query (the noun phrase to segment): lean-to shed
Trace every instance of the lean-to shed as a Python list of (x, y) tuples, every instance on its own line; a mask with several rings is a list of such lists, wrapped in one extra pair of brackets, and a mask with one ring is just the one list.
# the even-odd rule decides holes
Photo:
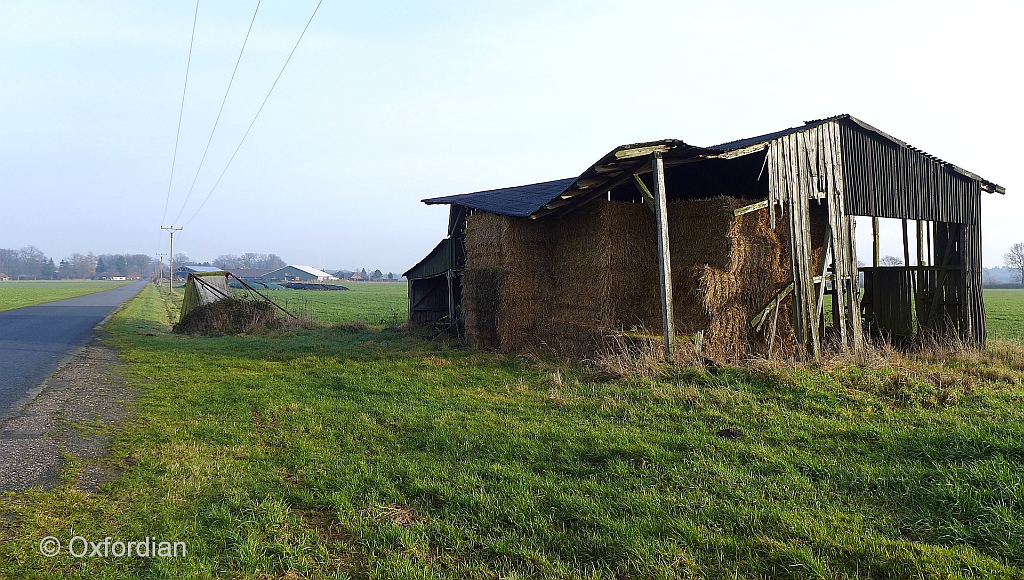
[[(541, 343), (562, 350), (587, 350), (601, 335), (633, 329), (662, 332), (668, 349), (677, 334), (700, 334), (709, 353), (723, 356), (787, 353), (816, 357), (823, 344), (854, 351), (861, 349), (866, 331), (896, 337), (933, 329), (983, 346), (986, 334), (981, 282), (980, 195), (984, 192), (1006, 193), (995, 183), (927, 154), (851, 116), (841, 115), (761, 136), (704, 148), (670, 140), (618, 146), (575, 178), (424, 200), (428, 204), (450, 204), (448, 235), (425, 259), (408, 271), (411, 321), (427, 323), (441, 321), (464, 330), (471, 346), (513, 350)], [(879, 266), (877, 218), (902, 219), (906, 266)], [(870, 267), (858, 268), (854, 216), (871, 216), (876, 248)], [(910, 230), (915, 238), (916, 260), (910, 260)]]

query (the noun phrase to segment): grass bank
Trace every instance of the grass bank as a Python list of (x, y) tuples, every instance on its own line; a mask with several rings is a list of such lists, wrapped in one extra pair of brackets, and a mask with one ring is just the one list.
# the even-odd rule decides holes
[[(0, 532), (0, 577), (76, 578), (407, 578), (552, 577), (577, 578), (896, 578), (1021, 577), (1024, 573), (1024, 354), (1017, 346), (996, 343), (989, 353), (915, 359), (896, 357), (859, 366), (836, 361), (817, 367), (758, 366), (720, 369), (715, 375), (677, 368), (629, 377), (540, 357), (475, 353), (390, 330), (314, 329), (257, 337), (190, 338), (169, 334), (164, 298), (151, 284), (107, 325), (131, 368), (130, 381), (142, 391), (137, 418), (117, 437), (111, 462), (124, 470), (123, 476), (94, 495), (67, 487), (4, 496)], [(188, 557), (175, 559), (41, 557), (37, 543), (48, 534), (65, 539), (77, 534), (89, 538), (158, 538), (188, 543)]]
[(122, 286), (129, 283), (120, 281), (80, 280), (65, 280), (51, 281), (10, 281), (0, 282), (0, 311), (24, 307), (98, 292)]

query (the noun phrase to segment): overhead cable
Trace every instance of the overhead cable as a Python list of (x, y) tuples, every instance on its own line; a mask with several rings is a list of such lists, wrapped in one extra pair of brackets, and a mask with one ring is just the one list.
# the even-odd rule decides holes
[(196, 25), (199, 5), (199, 0), (197, 0), (195, 11), (188, 58), (184, 85), (183, 90), (174, 150), (172, 161), (172, 165), (163, 214), (161, 218), (161, 225), (163, 224), (166, 217), (173, 180), (174, 169), (176, 161), (176, 156), (179, 140), (185, 99), (187, 88), (187, 84), (190, 67), (191, 56), (193, 48)]
[(320, 0), (281, 69), (260, 107), (232, 155), (215, 183), (200, 206), (184, 225), (188, 225), (198, 214), (210, 198), (212, 194), (219, 184), (227, 171), (268, 100), (271, 94), (295, 52), (304, 35), (316, 14), (323, 0)]
[(193, 191), (213, 138), (236, 74), (257, 14), (262, 0), (258, 0), (257, 5), (252, 18), (240, 52), (223, 98), (214, 124), (199, 165), (197, 169), (192, 183), (181, 209), (176, 217), (174, 221), (177, 222), (183, 213)]

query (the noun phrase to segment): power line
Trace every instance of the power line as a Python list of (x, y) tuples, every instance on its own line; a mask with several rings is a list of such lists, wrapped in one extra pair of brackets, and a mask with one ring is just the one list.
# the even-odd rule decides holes
[(198, 168), (185, 200), (179, 213), (173, 221), (177, 222), (186, 207), (192, 193), (211, 144), (223, 110), (236, 74), (256, 17), (262, 0), (259, 0), (256, 7), (241, 49), (240, 53), (233, 71), (212, 130)]
[(179, 120), (177, 128), (175, 145), (169, 182), (165, 203), (165, 206), (161, 220), (161, 225), (165, 220), (168, 207), (171, 189), (173, 181), (174, 168), (176, 163), (176, 156), (179, 140), (185, 99), (187, 88), (187, 83), (190, 67), (191, 56), (194, 43), (194, 37), (196, 26), (199, 4), (199, 0), (197, 0), (195, 9), (193, 27), (190, 42), (190, 46), (182, 97), (181, 107), (179, 113)]
[(319, 8), (323, 0), (320, 0), (290, 53), (256, 114), (222, 172), (202, 203), (196, 211), (184, 225), (188, 225), (198, 214), (205, 205), (227, 171), (268, 100), (271, 94), (282, 75), (287, 65), (292, 57)]

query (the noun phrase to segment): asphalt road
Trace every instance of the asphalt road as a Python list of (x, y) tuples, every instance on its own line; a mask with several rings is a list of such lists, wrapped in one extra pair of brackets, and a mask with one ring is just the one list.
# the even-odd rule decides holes
[(116, 308), (137, 294), (147, 282), (138, 282), (110, 290), (64, 300), (0, 312), (0, 418), (6, 417), (17, 411), (17, 407), (26, 402), (30, 392), (55, 371), (63, 359), (88, 342), (92, 336), (94, 327)]

